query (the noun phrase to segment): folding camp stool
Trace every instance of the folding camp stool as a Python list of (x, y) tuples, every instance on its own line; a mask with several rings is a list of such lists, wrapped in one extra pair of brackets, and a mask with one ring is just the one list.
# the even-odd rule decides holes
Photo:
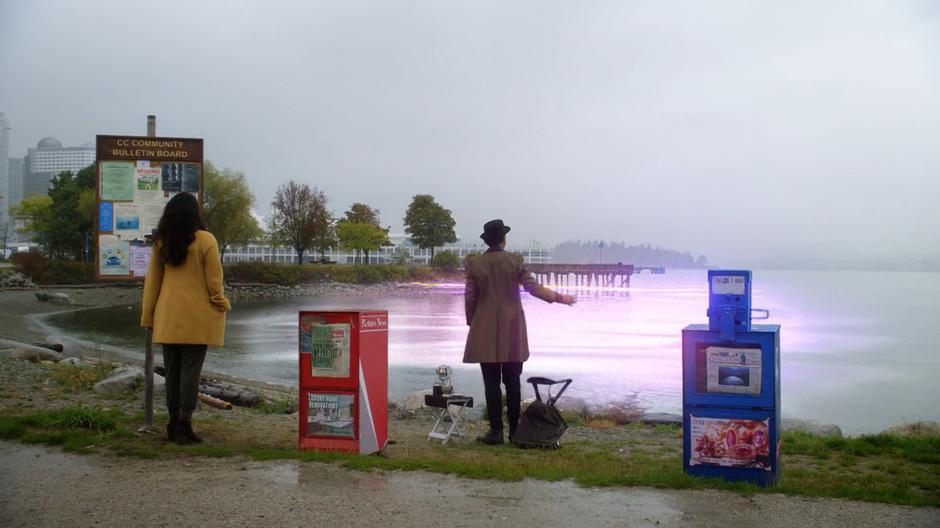
[[(462, 440), (465, 436), (460, 427), (460, 423), (466, 410), (473, 407), (473, 398), (468, 396), (458, 395), (442, 396), (444, 395), (425, 395), (425, 404), (428, 406), (442, 409), (440, 414), (432, 429), (428, 434), (427, 438), (429, 441), (433, 438), (442, 440), (442, 445), (447, 445), (448, 441), (453, 437), (458, 437)], [(449, 410), (449, 405), (454, 405), (458, 407), (457, 411), (454, 415), (450, 415)], [(450, 416), (451, 423), (448, 429), (445, 419)]]

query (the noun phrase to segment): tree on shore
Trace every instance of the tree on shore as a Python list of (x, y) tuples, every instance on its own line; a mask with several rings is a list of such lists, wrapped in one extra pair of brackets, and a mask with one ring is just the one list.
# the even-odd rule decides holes
[(406, 212), (404, 219), (405, 231), (414, 243), (423, 249), (431, 248), (431, 259), (433, 259), (436, 246), (456, 242), (457, 238), (454, 230), (455, 222), (451, 211), (439, 205), (431, 195), (415, 195)]
[(231, 244), (245, 243), (260, 237), (264, 233), (251, 212), (254, 202), (254, 197), (247, 184), (245, 175), (241, 172), (226, 168), (221, 171), (210, 162), (205, 161), (203, 200), (203, 215), (207, 229), (217, 238), (221, 259)]
[(351, 205), (349, 210), (344, 213), (347, 221), (354, 223), (371, 224), (381, 228), (379, 217), (380, 211), (365, 204), (360, 202), (356, 202)]
[(95, 224), (96, 199), (95, 190), (96, 178), (94, 164), (75, 172), (67, 171), (61, 172), (52, 179), (51, 186), (45, 196), (28, 196), (14, 209), (13, 214), (27, 225), (19, 231), (31, 234), (33, 240), (42, 246), (47, 255), (52, 258), (80, 261), (90, 261), (90, 246)]
[(364, 253), (366, 265), (368, 264), (370, 251), (378, 250), (381, 246), (389, 244), (388, 233), (389, 228), (382, 228), (379, 221), (379, 211), (363, 203), (356, 202), (345, 213), (345, 218), (336, 223), (336, 233), (341, 245), (356, 252), (356, 259), (358, 260), (360, 253)]
[(303, 264), (303, 254), (310, 249), (320, 249), (321, 252), (335, 244), (333, 233), (333, 216), (326, 208), (327, 199), (323, 192), (304, 184), (292, 180), (277, 188), (271, 204), (272, 214), (270, 225), (273, 237), (281, 244), (289, 246), (296, 252), (299, 264)]
[(11, 215), (21, 227), (16, 228), (18, 234), (27, 236), (42, 247), (46, 247), (45, 235), (48, 231), (48, 225), (52, 200), (48, 195), (37, 195), (33, 194), (25, 198), (17, 205), (11, 208)]

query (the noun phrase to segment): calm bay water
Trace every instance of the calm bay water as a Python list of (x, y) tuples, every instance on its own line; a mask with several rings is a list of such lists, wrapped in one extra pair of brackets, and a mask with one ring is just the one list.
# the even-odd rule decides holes
[[(780, 324), (783, 414), (838, 424), (849, 434), (879, 431), (897, 423), (940, 418), (940, 273), (755, 271), (753, 307), (770, 309), (769, 323)], [(574, 307), (547, 304), (526, 295), (524, 302), (528, 322), (531, 357), (525, 366), (524, 376), (573, 377), (575, 381), (566, 394), (596, 404), (633, 398), (650, 411), (681, 412), (681, 329), (688, 324), (706, 322), (707, 288), (705, 271), (669, 270), (667, 276), (634, 275), (630, 289), (571, 289), (580, 299)], [(432, 369), (441, 363), (454, 367), (456, 390), (482, 397), (482, 385), (477, 366), (461, 364), (466, 329), (461, 285), (441, 285), (435, 295), (370, 298), (322, 298), (243, 302), (230, 314), (225, 348), (211, 351), (205, 369), (247, 378), (292, 385), (297, 378), (296, 313), (300, 309), (373, 308), (388, 309), (390, 316), (390, 389), (395, 400), (417, 390), (430, 388), (436, 379)], [(70, 334), (105, 342), (126, 354), (143, 356), (143, 334), (137, 326), (139, 311), (125, 307), (82, 311), (52, 316), (45, 322)]]

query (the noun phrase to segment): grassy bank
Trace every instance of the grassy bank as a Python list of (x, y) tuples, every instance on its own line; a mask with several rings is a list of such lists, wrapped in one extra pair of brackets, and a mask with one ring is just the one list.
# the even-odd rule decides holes
[[(458, 272), (425, 266), (381, 264), (367, 265), (311, 264), (298, 265), (256, 262), (241, 262), (224, 266), (225, 280), (291, 286), (308, 283), (333, 282), (355, 284), (375, 284), (389, 282), (426, 282), (448, 280), (462, 280), (463, 276)], [(38, 285), (88, 284), (94, 282), (94, 269), (92, 263), (60, 261), (39, 258), (27, 263), (19, 263), (14, 269), (26, 275)], [(4, 274), (13, 272), (14, 268), (0, 269), (0, 279)]]
[[(571, 479), (584, 486), (644, 486), (679, 489), (718, 488), (747, 493), (780, 492), (791, 495), (832, 497), (915, 506), (940, 506), (940, 437), (910, 437), (884, 434), (854, 438), (819, 437), (804, 433), (783, 434), (782, 477), (780, 486), (767, 490), (746, 484), (690, 477), (683, 472), (681, 461), (681, 430), (674, 426), (647, 426), (635, 424), (586, 433), (573, 427), (563, 448), (556, 451), (519, 450), (508, 446), (491, 447), (465, 442), (445, 447), (424, 440), (430, 420), (391, 420), (391, 434), (396, 443), (388, 447), (385, 457), (296, 451), (295, 417), (280, 415), (214, 413), (195, 422), (206, 441), (204, 445), (183, 447), (168, 443), (158, 435), (140, 435), (133, 433), (143, 416), (95, 407), (73, 405), (61, 409), (22, 413), (11, 407), (0, 411), (0, 438), (28, 443), (56, 446), (73, 453), (104, 453), (150, 459), (160, 457), (224, 457), (240, 455), (256, 460), (288, 459), (333, 463), (353, 470), (422, 470), (468, 477), (514, 481), (526, 478), (549, 480)], [(157, 424), (162, 424), (167, 417), (158, 415)]]

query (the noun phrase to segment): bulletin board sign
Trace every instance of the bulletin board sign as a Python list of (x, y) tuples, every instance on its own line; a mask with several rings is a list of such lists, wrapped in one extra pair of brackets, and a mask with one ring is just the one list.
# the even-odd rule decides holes
[(152, 245), (152, 233), (156, 229), (166, 203), (177, 193), (186, 192), (193, 194), (201, 205), (203, 189), (203, 139), (98, 135), (96, 139), (97, 211), (95, 276), (97, 280), (133, 280), (145, 278)]

